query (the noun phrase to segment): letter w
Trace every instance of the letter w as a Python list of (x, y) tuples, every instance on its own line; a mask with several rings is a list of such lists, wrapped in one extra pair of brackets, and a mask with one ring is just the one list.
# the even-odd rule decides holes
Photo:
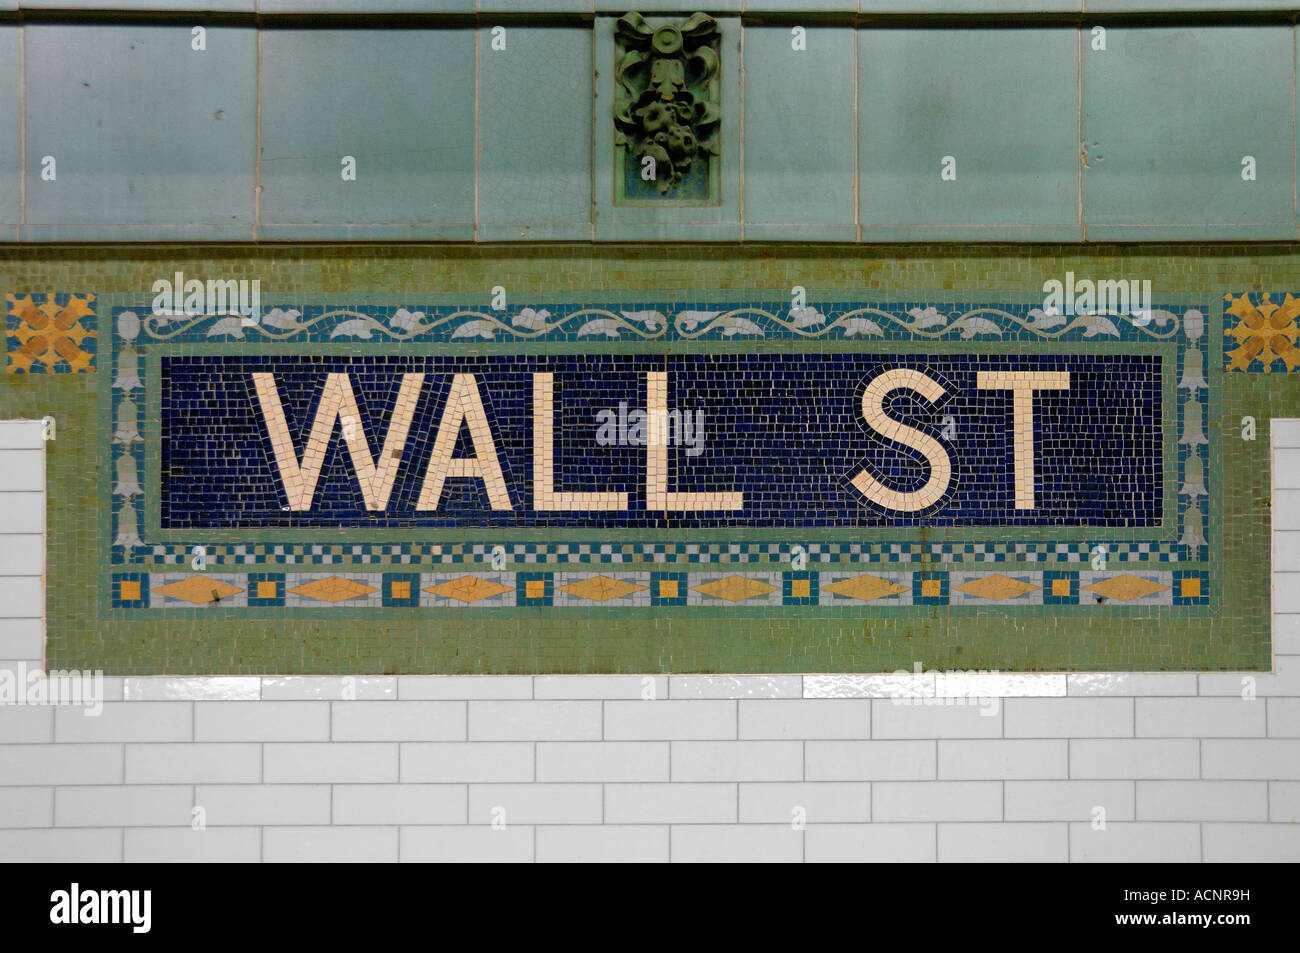
[(348, 374), (328, 373), (302, 460), (295, 451), (273, 373), (260, 372), (252, 376), (290, 510), (305, 511), (311, 508), (316, 487), (333, 433), (335, 421), (341, 418), (344, 437), (367, 509), (381, 511), (386, 508), (402, 458), (424, 378), (422, 373), (404, 373), (378, 464), (374, 462)]

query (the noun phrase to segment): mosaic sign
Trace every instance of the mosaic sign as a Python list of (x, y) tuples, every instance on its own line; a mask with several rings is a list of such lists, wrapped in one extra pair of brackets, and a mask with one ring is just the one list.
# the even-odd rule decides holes
[(545, 302), (499, 311), (468, 302), (273, 302), (256, 317), (155, 312), (142, 299), (112, 301), (113, 376), (102, 379), (101, 400), (114, 425), (102, 434), (104, 513), (103, 611), (141, 616), (200, 611), (264, 620), (294, 610), (346, 620), (409, 613), (440, 627), (555, 618), (623, 620), (649, 633), (693, 619), (743, 621), (758, 639), (768, 630), (885, 616), (925, 626), (966, 613), (1029, 612), (1028, 619), (1091, 618), (1113, 612), (1212, 613), (1219, 590), (1214, 543), (1215, 435), (1205, 424), (1223, 357), (1207, 354), (1205, 302), (1169, 303), (1142, 316), (1056, 313), (1026, 304), (835, 301), (793, 309), (762, 293), (725, 301)]

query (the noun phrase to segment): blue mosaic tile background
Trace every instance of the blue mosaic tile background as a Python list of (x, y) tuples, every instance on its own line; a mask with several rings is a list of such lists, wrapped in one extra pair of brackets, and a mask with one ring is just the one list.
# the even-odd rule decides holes
[[(1060, 526), (1151, 527), (1162, 518), (1161, 359), (1155, 355), (749, 354), (672, 355), (248, 356), (164, 356), (162, 360), (162, 526), (175, 529), (275, 527), (647, 527)], [(337, 424), (310, 512), (288, 512), (250, 374), (273, 372), (300, 459), (327, 372), (349, 373), (373, 456), (378, 454), (403, 372), (425, 372), (425, 384), (388, 509), (367, 511)], [(743, 491), (746, 508), (738, 515), (700, 513), (658, 514), (645, 509), (645, 446), (599, 444), (599, 412), (645, 408), (645, 373), (669, 372), (669, 408), (704, 412), (704, 438), (696, 456), (682, 446), (670, 447), (670, 491)], [(884, 403), (888, 415), (944, 439), (954, 466), (953, 487), (938, 505), (917, 515), (881, 510), (852, 489), (847, 479), (863, 467), (892, 488), (908, 492), (926, 483), (930, 471), (923, 456), (866, 428), (860, 401), (866, 382), (890, 367), (917, 367), (942, 383), (949, 393), (935, 406), (906, 390), (895, 391)], [(449, 478), (437, 513), (414, 509), (453, 373), (476, 373), (514, 509), (493, 512), (479, 479)], [(555, 487), (570, 492), (615, 490), (630, 494), (626, 513), (535, 512), (532, 508), (532, 373), (555, 373)], [(1012, 393), (976, 388), (979, 370), (1068, 371), (1071, 389), (1035, 394), (1036, 507), (1030, 512), (1013, 507)], [(454, 457), (475, 455), (468, 431), (462, 427)]]

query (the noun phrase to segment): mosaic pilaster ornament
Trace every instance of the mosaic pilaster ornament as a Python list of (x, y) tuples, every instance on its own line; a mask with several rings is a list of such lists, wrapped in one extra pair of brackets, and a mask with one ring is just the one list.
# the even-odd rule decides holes
[(1183, 424), (1183, 433), (1179, 441), (1180, 445), (1189, 445), (1194, 446), (1208, 444), (1203, 428), (1203, 415), (1201, 403), (1193, 396), (1189, 396), (1188, 400), (1184, 403)]
[(114, 546), (128, 548), (140, 547), (144, 545), (139, 534), (138, 525), (138, 515), (134, 506), (127, 502), (117, 513), (117, 533), (114, 539)]
[(119, 314), (117, 322), (117, 333), (126, 344), (116, 357), (116, 367), (117, 373), (112, 388), (129, 392), (142, 386), (140, 381), (138, 355), (132, 343), (138, 337), (140, 330), (140, 322), (135, 312), (125, 311)]
[(1199, 503), (1193, 501), (1187, 508), (1183, 515), (1183, 533), (1179, 542), (1181, 546), (1193, 549), (1208, 545), (1202, 530), (1203, 522)]
[(113, 437), (113, 444), (128, 444), (143, 441), (139, 431), (139, 410), (135, 402), (129, 398), (125, 398), (117, 405), (116, 420), (116, 427)]
[(720, 153), (719, 72), (720, 36), (716, 20), (699, 12), (680, 23), (651, 27), (640, 13), (630, 12), (618, 19), (615, 30), (615, 144), (621, 151), (624, 168), (615, 172), (622, 177), (624, 198), (702, 199), (710, 196), (710, 158)]
[(17, 294), (6, 294), (8, 309), (6, 320), (7, 369), (9, 373), (94, 373), (96, 360), (95, 295)]
[[(1224, 333), (1231, 340), (1225, 341), (1224, 353), (1227, 370), (1269, 373), (1281, 369), (1291, 373), (1300, 368), (1300, 347), (1296, 347), (1300, 331), (1296, 321), (1300, 314), (1300, 300), (1288, 293), (1280, 304), (1271, 300), (1271, 293), (1262, 293), (1254, 302), (1248, 293), (1235, 297), (1226, 294), (1225, 323)], [(1234, 325), (1228, 315), (1238, 319)]]
[(1179, 492), (1182, 495), (1194, 498), (1207, 495), (1205, 484), (1204, 465), (1199, 453), (1196, 449), (1193, 449), (1187, 458), (1184, 465), (1184, 483)]
[(142, 490), (139, 482), (137, 461), (128, 448), (118, 457), (116, 465), (116, 480), (113, 491), (113, 495), (128, 497), (141, 494)]

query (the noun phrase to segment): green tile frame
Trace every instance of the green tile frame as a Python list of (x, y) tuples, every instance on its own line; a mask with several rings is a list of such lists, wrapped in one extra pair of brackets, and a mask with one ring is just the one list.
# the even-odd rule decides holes
[[(1228, 374), (1207, 419), (1207, 434), (1224, 436), (1222, 520), (1207, 529), (1223, 541), (1225, 609), (1217, 616), (1190, 621), (1115, 609), (1106, 626), (1029, 625), (1030, 616), (996, 607), (971, 614), (950, 631), (903, 635), (896, 618), (830, 620), (826, 639), (793, 622), (755, 641), (752, 622), (725, 610), (648, 632), (631, 618), (512, 621), (495, 615), (491, 624), (435, 631), (388, 616), (365, 632), (328, 614), (292, 612), (251, 625), (198, 610), (169, 610), (166, 623), (124, 618), (101, 622), (96, 602), (97, 448), (100, 437), (95, 392), (109, 368), (101, 366), (97, 375), (0, 375), (0, 417), (57, 417), (59, 439), (49, 445), (49, 660), (54, 667), (107, 665), (117, 674), (181, 674), (580, 671), (890, 671), (920, 660), (930, 667), (1054, 670), (1269, 669), (1268, 418), (1300, 415), (1300, 374)], [(890, 249), (774, 245), (733, 248), (694, 246), (655, 249), (581, 246), (439, 246), (0, 249), (0, 278), (8, 291), (72, 289), (139, 296), (157, 276), (182, 268), (189, 275), (258, 278), (277, 294), (310, 294), (350, 300), (366, 288), (401, 297), (434, 287), (452, 294), (478, 294), (500, 282), (517, 302), (533, 295), (598, 288), (640, 297), (706, 287), (725, 289), (805, 285), (813, 301), (820, 295), (883, 295), (894, 288), (943, 287), (948, 297), (989, 299), (1005, 288), (1033, 289), (1065, 272), (1149, 274), (1155, 284), (1215, 301), (1228, 291), (1300, 288), (1300, 249), (1294, 246), (1200, 247), (902, 246)], [(1259, 439), (1251, 444), (1234, 438), (1245, 413), (1259, 420)], [(1207, 370), (1222, 364), (1211, 338)]]

